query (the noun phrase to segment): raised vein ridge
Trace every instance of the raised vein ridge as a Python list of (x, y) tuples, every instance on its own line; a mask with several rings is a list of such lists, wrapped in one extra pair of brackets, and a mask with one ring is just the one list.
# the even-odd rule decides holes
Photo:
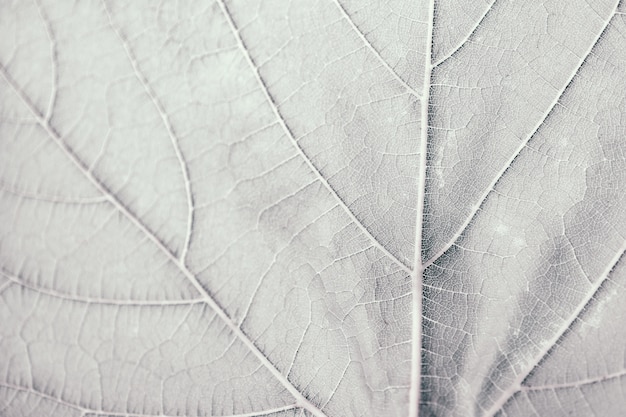
[(524, 381), (530, 374), (541, 362), (545, 358), (549, 355), (552, 350), (576, 321), (598, 293), (602, 286), (609, 278), (611, 273), (623, 257), (626, 247), (626, 240), (613, 258), (603, 273), (596, 281), (587, 294), (572, 313), (569, 319), (565, 321), (561, 327), (548, 342), (547, 341), (526, 369), (519, 373), (513, 382), (500, 396), (486, 412), (483, 417), (492, 417), (518, 392), (522, 390), (522, 385)]
[(295, 387), (269, 360), (265, 355), (232, 319), (228, 315), (222, 307), (201, 284), (197, 278), (186, 266), (148, 227), (145, 223), (111, 192), (103, 182), (93, 174), (84, 161), (80, 159), (76, 152), (65, 143), (59, 133), (43, 117), (32, 101), (9, 74), (4, 65), (0, 64), (0, 74), (14, 90), (30, 111), (36, 120), (69, 159), (101, 193), (107, 197), (108, 201), (134, 225), (145, 234), (147, 238), (155, 244), (167, 257), (180, 270), (196, 289), (202, 299), (226, 325), (236, 338), (240, 340), (272, 375), (290, 392), (296, 401), (297, 406), (307, 410), (317, 417), (327, 417), (324, 413), (299, 392)]
[(223, 0), (218, 0), (219, 5), (234, 35), (237, 42), (254, 74), (257, 81), (261, 88), (279, 123), (293, 144), (299, 154), (307, 165), (338, 202), (351, 219), (359, 228), (371, 241), (373, 245), (384, 253), (388, 257), (394, 261), (406, 274), (411, 274), (411, 268), (388, 250), (372, 234), (355, 215), (352, 211), (306, 154), (298, 142), (290, 128), (287, 125), (277, 105), (259, 71), (258, 67), (250, 55), (248, 49), (239, 32), (239, 29), (234, 21), (230, 12)]
[(424, 59), (424, 76), (421, 106), (420, 131), (420, 170), (418, 180), (418, 204), (416, 216), (416, 228), (414, 262), (415, 268), (411, 276), (412, 282), (412, 347), (410, 392), (409, 417), (415, 417), (419, 416), (421, 386), (421, 371), (422, 365), (421, 356), (422, 340), (423, 286), (422, 280), (424, 268), (422, 254), (423, 222), (426, 194), (427, 156), (428, 146), (430, 93), (432, 66), (432, 49), (435, 0), (429, 0), (428, 9), (428, 21), (426, 53)]
[(535, 136), (554, 110), (565, 92), (569, 89), (576, 76), (580, 71), (587, 58), (592, 52), (602, 37), (608, 27), (610, 22), (617, 13), (617, 5), (614, 10), (607, 19), (602, 29), (589, 47), (586, 52), (581, 58), (579, 63), (557, 94), (552, 102), (527, 137), (520, 144), (511, 157), (494, 178), (476, 204), (472, 207), (472, 211), (465, 221), (450, 240), (428, 260), (424, 264), (425, 269), (435, 262), (452, 247), (467, 229), (482, 208), (497, 185), (511, 166), (517, 159), (523, 150)]

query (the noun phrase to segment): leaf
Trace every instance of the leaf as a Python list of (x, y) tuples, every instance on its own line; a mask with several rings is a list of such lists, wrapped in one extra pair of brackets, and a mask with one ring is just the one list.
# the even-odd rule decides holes
[(36, 0), (0, 2), (0, 268), (0, 415), (5, 416), (507, 416), (619, 416), (626, 407), (624, 358), (626, 307), (619, 299), (625, 288), (626, 213), (626, 83), (626, 7), (622, 1), (399, 1), (366, 4), (350, 0), (153, 2)]

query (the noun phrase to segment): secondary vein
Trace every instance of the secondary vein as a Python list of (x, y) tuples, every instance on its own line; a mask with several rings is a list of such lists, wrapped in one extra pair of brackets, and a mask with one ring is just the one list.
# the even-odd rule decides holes
[(33, 102), (18, 85), (14, 79), (10, 76), (4, 65), (0, 64), (0, 76), (5, 79), (31, 112), (33, 116), (50, 137), (59, 147), (68, 158), (85, 176), (108, 200), (115, 208), (140, 230), (162, 251), (169, 261), (177, 267), (196, 289), (205, 303), (212, 309), (234, 335), (287, 390), (294, 398), (298, 407), (302, 407), (317, 417), (326, 417), (324, 413), (320, 410), (298, 391), (295, 387), (276, 367), (232, 319), (228, 315), (224, 309), (202, 285), (195, 275), (187, 268), (182, 259), (175, 255), (153, 231), (113, 193), (107, 187), (92, 171), (70, 146), (65, 143), (58, 132), (44, 118)]
[(608, 27), (610, 22), (617, 13), (617, 4), (614, 10), (603, 25), (602, 29), (582, 57), (578, 65), (558, 92), (553, 101), (532, 130), (520, 144), (511, 157), (494, 178), (477, 202), (473, 207), (471, 212), (465, 221), (449, 241), (436, 253), (428, 260), (424, 264), (425, 269), (435, 262), (453, 246), (466, 230), (482, 208), (497, 185), (528, 144), (536, 135), (556, 107), (563, 95), (571, 85), (586, 60), (600, 40)]
[(571, 315), (569, 319), (565, 321), (561, 327), (537, 354), (528, 367), (519, 373), (513, 382), (500, 396), (492, 405), (483, 416), (488, 417), (492, 417), (511, 399), (513, 395), (522, 390), (522, 385), (524, 381), (530, 374), (553, 349), (589, 305), (598, 293), (624, 255), (626, 248), (626, 240), (622, 245), (605, 270), (588, 292), (586, 297), (581, 301)]
[(146, 93), (160, 117), (172, 144), (180, 169), (183, 179), (188, 209), (186, 234), (179, 258), (185, 262), (191, 239), (194, 217), (194, 202), (188, 166), (180, 147), (180, 142), (176, 134), (167, 114), (156, 93), (140, 69), (138, 61), (126, 38), (114, 24), (113, 19), (105, 0), (103, 0), (103, 6), (107, 16), (109, 25), (121, 43), (131, 66), (137, 79)]
[[(81, 406), (81, 405), (72, 403), (33, 388), (0, 382), (0, 387), (18, 392), (23, 392), (37, 396), (46, 400), (53, 401), (66, 407), (81, 411), (81, 416), (92, 415), (102, 415), (120, 417), (174, 417), (173, 415), (163, 414), (160, 413), (155, 415), (149, 414), (126, 412), (121, 412), (93, 409)], [(275, 408), (239, 414), (217, 416), (220, 417), (258, 417), (290, 410), (298, 408), (296, 404), (291, 404)]]
[(383, 58), (380, 53), (372, 44), (365, 35), (355, 23), (339, 0), (334, 0), (335, 4), (349, 23), (352, 28), (368, 48), (378, 59), (381, 63), (394, 77), (398, 81), (413, 95), (418, 98), (422, 98), (422, 95), (420, 94), (399, 75), (394, 68), (389, 65)]
[(355, 224), (371, 241), (373, 245), (384, 253), (399, 266), (402, 270), (408, 274), (412, 272), (408, 265), (403, 262), (380, 243), (355, 215), (345, 202), (306, 154), (298, 142), (294, 134), (288, 126), (268, 88), (264, 80), (261, 76), (258, 68), (251, 56), (245, 43), (240, 34), (237, 26), (223, 0), (218, 0), (218, 3), (228, 23), (245, 58), (253, 72), (256, 79), (271, 108), (279, 123), (294, 146), (307, 165), (338, 202)]

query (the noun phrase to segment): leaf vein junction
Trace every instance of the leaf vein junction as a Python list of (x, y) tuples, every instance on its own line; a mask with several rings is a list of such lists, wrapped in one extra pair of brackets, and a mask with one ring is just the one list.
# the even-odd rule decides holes
[(519, 374), (513, 383), (508, 389), (504, 390), (499, 398), (485, 414), (485, 417), (492, 417), (518, 392), (523, 390), (523, 382), (540, 363), (551, 353), (553, 349), (568, 331), (592, 301), (603, 285), (609, 278), (611, 273), (623, 258), (626, 250), (626, 241), (625, 241), (608, 266), (592, 287), (585, 298), (579, 303), (577, 307), (572, 313), (570, 319), (564, 322), (560, 330), (548, 341), (538, 353), (535, 358), (527, 368)]
[(404, 80), (383, 58), (380, 53), (372, 44), (365, 35), (354, 22), (349, 14), (339, 0), (334, 0), (335, 4), (349, 23), (351, 27), (367, 47), (379, 60), (383, 65), (408, 91), (411, 94), (418, 98), (423, 98), (422, 94), (419, 93)]
[(194, 212), (194, 202), (188, 166), (179, 145), (179, 140), (169, 120), (169, 118), (155, 91), (151, 86), (139, 67), (138, 62), (126, 38), (114, 24), (112, 15), (107, 5), (106, 0), (102, 0), (103, 6), (107, 16), (109, 25), (122, 44), (124, 50), (129, 62), (133, 69), (134, 74), (157, 111), (171, 141), (175, 154), (180, 166), (180, 170), (183, 178), (188, 208), (187, 228), (182, 250), (178, 258), (183, 262), (185, 262), (187, 252), (189, 248), (192, 235)]
[(74, 151), (65, 143), (60, 135), (43, 117), (32, 101), (10, 76), (4, 65), (0, 64), (0, 74), (16, 92), (26, 105), (37, 121), (64, 153), (108, 200), (114, 207), (126, 217), (152, 241), (186, 277), (196, 289), (204, 301), (226, 325), (229, 329), (254, 355), (285, 388), (292, 394), (298, 406), (304, 408), (317, 417), (326, 417), (326, 415), (302, 394), (295, 387), (269, 360), (235, 322), (230, 318), (226, 312), (202, 285), (197, 278), (177, 256), (149, 229), (147, 225), (110, 191), (104, 183), (98, 178), (93, 173)]
[(499, 182), (539, 131), (559, 103), (562, 96), (571, 86), (576, 76), (583, 67), (585, 62), (605, 33), (612, 19), (616, 15), (617, 5), (605, 23), (602, 29), (581, 59), (576, 69), (572, 72), (567, 81), (558, 93), (543, 115), (529, 134), (524, 141), (522, 141), (511, 157), (503, 167), (496, 175), (476, 204), (474, 205), (470, 214), (465, 221), (451, 239), (440, 250), (424, 263), (424, 269), (430, 266), (434, 263), (454, 245), (468, 228), (484, 205)]
[(332, 195), (340, 204), (351, 219), (372, 242), (375, 246), (396, 263), (408, 274), (412, 272), (411, 268), (386, 249), (372, 234), (355, 215), (345, 202), (313, 163), (299, 144), (295, 136), (285, 121), (279, 110), (277, 105), (260, 73), (258, 68), (251, 56), (239, 32), (239, 30), (232, 16), (223, 0), (217, 0), (239, 46), (242, 51), (258, 82), (279, 123), (295, 147), (299, 155), (303, 158), (307, 165), (318, 178), (321, 183), (327, 188)]

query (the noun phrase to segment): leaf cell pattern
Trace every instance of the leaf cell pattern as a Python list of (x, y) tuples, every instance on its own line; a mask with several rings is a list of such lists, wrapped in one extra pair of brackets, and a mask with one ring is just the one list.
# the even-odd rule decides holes
[(349, 0), (81, 1), (8, 1), (0, 2), (0, 365), (0, 416), (137, 417), (141, 416), (306, 417), (381, 416), (424, 417), (619, 416), (625, 408), (626, 308), (620, 296), (626, 289), (626, 83), (626, 3), (615, 0), (548, 0), (540, 2), (445, 0), (362, 2)]

